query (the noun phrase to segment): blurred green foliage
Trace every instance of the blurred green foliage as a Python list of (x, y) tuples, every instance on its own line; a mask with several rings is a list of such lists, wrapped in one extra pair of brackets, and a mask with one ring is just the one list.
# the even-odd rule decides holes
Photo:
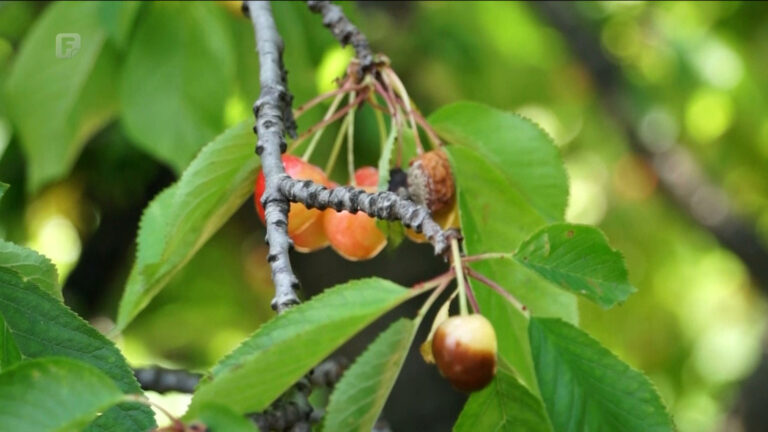
[[(650, 374), (683, 432), (719, 430), (741, 381), (752, 369), (759, 356), (767, 309), (743, 264), (660, 195), (656, 175), (635, 157), (601, 104), (595, 81), (556, 30), (543, 21), (528, 4), (513, 2), (377, 2), (345, 5), (355, 23), (368, 35), (374, 48), (388, 56), (423, 113), (455, 100), (470, 99), (519, 113), (536, 121), (554, 138), (566, 162), (570, 187), (567, 221), (598, 224), (626, 258), (632, 283), (640, 290), (624, 305), (609, 312), (581, 303), (581, 324), (624, 360)], [(0, 181), (11, 184), (0, 203), (0, 237), (32, 246), (56, 262), (64, 288), (74, 294), (83, 287), (67, 285), (67, 275), (77, 266), (83, 249), (110, 211), (144, 207), (151, 197), (142, 195), (154, 182), (182, 169), (202, 145), (228, 126), (251, 117), (250, 107), (258, 94), (258, 66), (251, 24), (227, 4), (142, 4), (1, 2), (0, 19)], [(768, 52), (768, 7), (753, 2), (636, 2), (577, 3), (578, 10), (623, 72), (624, 90), (632, 104), (633, 124), (642, 139), (660, 149), (679, 144), (692, 151), (705, 173), (726, 190), (739, 213), (756, 223), (765, 243), (768, 237), (768, 57), (754, 54)], [(226, 224), (127, 331), (121, 343), (130, 360), (203, 368), (225, 353), (269, 315), (271, 287), (259, 223), (246, 210)], [(286, 46), (285, 59), (296, 106), (331, 87), (333, 78), (341, 75), (352, 52), (340, 47), (302, 3), (275, 2), (273, 9)], [(355, 129), (359, 164), (376, 164), (379, 146), (372, 110), (362, 109)], [(90, 316), (111, 318), (134, 255), (126, 252), (109, 284), (95, 288), (103, 297)], [(82, 48), (70, 59), (55, 57), (55, 34), (81, 31)], [(325, 160), (335, 131), (329, 129), (313, 159)], [(300, 131), (323, 116), (321, 107), (300, 118)], [(332, 177), (346, 183), (343, 154)], [(136, 225), (123, 228), (135, 234)]]

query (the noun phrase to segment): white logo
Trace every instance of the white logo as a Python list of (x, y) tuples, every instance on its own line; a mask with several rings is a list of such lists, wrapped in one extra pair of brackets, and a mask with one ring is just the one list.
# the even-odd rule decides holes
[(70, 58), (77, 54), (81, 45), (81, 36), (77, 33), (61, 33), (56, 35), (56, 58)]

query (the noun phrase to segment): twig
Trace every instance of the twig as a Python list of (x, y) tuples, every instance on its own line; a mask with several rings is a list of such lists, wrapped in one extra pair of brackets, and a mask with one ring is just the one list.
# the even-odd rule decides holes
[(321, 15), (323, 20), (323, 25), (329, 29), (342, 46), (351, 44), (355, 50), (357, 59), (359, 60), (363, 74), (370, 71), (374, 65), (374, 58), (367, 39), (358, 29), (354, 24), (352, 24), (344, 14), (340, 6), (334, 5), (329, 1), (317, 1), (311, 0), (307, 2), (310, 10)]
[(475, 314), (476, 313), (480, 313), (480, 307), (478, 302), (472, 290), (472, 288), (466, 275), (464, 275), (466, 291), (467, 298)]
[(368, 92), (362, 91), (360, 95), (349, 104), (343, 107), (330, 116), (317, 123), (309, 128), (297, 138), (293, 141), (292, 146), (296, 146), (296, 145), (315, 133), (318, 129), (323, 128), (329, 124), (337, 120), (349, 112), (353, 108), (360, 104), (366, 96)]
[(476, 279), (489, 287), (501, 295), (527, 317), (529, 314), (528, 308), (514, 296), (496, 282), (481, 274), (470, 267), (466, 266), (463, 268), (469, 276)]

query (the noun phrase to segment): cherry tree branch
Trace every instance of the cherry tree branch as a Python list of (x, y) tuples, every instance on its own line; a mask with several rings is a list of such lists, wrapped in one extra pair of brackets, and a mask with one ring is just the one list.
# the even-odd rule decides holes
[(333, 4), (329, 1), (324, 1), (310, 0), (307, 2), (310, 10), (321, 15), (323, 19), (323, 25), (329, 29), (342, 46), (351, 44), (355, 50), (357, 58), (364, 73), (370, 71), (374, 63), (374, 58), (368, 41), (365, 35), (345, 16), (341, 7)]
[(268, 261), (271, 267), (271, 274), (275, 287), (275, 295), (271, 306), (279, 313), (300, 302), (296, 294), (300, 284), (292, 269), (289, 256), (289, 250), (292, 244), (287, 234), (287, 224), (289, 201), (278, 189), (281, 178), (286, 177), (281, 155), (286, 149), (285, 135), (287, 119), (289, 127), (292, 121), (291, 106), (292, 99), (287, 87), (286, 74), (282, 59), (283, 42), (277, 30), (268, 1), (246, 1), (245, 5), (254, 27), (259, 60), (260, 95), (253, 108), (256, 119), (255, 131), (258, 137), (256, 151), (261, 158), (262, 169), (265, 177), (265, 191), (262, 198), (262, 203), (265, 210), (266, 240), (269, 247)]
[(349, 186), (338, 187), (329, 189), (324, 186), (308, 180), (296, 180), (285, 175), (280, 178), (279, 187), (280, 192), (292, 202), (299, 202), (310, 208), (344, 210), (354, 213), (361, 211), (372, 217), (384, 220), (399, 220), (403, 225), (416, 231), (423, 233), (432, 244), (436, 254), (443, 254), (447, 249), (451, 238), (459, 234), (452, 230), (444, 230), (431, 218), (429, 210), (423, 206), (402, 198), (393, 192), (385, 191), (371, 193)]
[[(390, 192), (369, 193), (349, 187), (329, 189), (309, 181), (296, 181), (285, 173), (281, 156), (286, 150), (285, 133), (289, 131), (295, 138), (295, 125), (291, 109), (292, 97), (287, 87), (286, 74), (282, 58), (283, 42), (277, 30), (269, 2), (265, 1), (246, 1), (243, 6), (253, 23), (259, 57), (261, 93), (253, 108), (256, 119), (255, 132), (259, 138), (256, 152), (260, 155), (265, 182), (262, 204), (265, 210), (266, 240), (269, 247), (268, 259), (276, 292), (271, 306), (279, 313), (300, 302), (297, 296), (299, 282), (292, 269), (289, 254), (292, 243), (287, 233), (287, 221), (290, 202), (301, 203), (310, 208), (333, 208), (338, 211), (346, 210), (355, 213), (359, 211), (380, 219), (399, 220), (406, 226), (424, 234), (433, 245), (437, 255), (446, 250), (451, 237), (459, 234), (452, 230), (443, 231), (426, 208)], [(324, 23), (342, 44), (353, 44), (363, 73), (369, 73), (374, 63), (367, 39), (344, 15), (340, 8), (325, 1), (309, 1), (310, 10), (322, 14)]]

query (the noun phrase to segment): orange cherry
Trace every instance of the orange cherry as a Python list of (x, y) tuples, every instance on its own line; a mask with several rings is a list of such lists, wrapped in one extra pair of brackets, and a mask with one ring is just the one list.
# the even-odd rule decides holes
[[(385, 235), (376, 227), (376, 220), (362, 212), (354, 214), (347, 211), (336, 212), (332, 210), (327, 210), (323, 218), (324, 230), (332, 248), (343, 257), (351, 261), (363, 260), (373, 258), (386, 246), (387, 240)], [(378, 180), (378, 173), (375, 167), (362, 167), (355, 172), (355, 181), (358, 187), (370, 192), (375, 191)]]
[[(311, 180), (319, 184), (325, 185), (329, 185), (329, 181), (327, 177), (320, 168), (309, 163), (296, 156), (284, 154), (282, 158), (286, 173), (292, 178), (302, 180)], [(288, 224), (287, 229), (288, 233), (291, 237), (307, 228), (311, 223), (322, 217), (322, 211), (315, 209), (307, 209), (303, 204), (295, 203), (291, 203), (288, 218)], [(265, 216), (264, 209), (261, 202), (265, 187), (265, 179), (262, 171), (260, 171), (255, 182), (255, 186), (254, 199), (257, 212), (261, 221), (265, 223)]]

